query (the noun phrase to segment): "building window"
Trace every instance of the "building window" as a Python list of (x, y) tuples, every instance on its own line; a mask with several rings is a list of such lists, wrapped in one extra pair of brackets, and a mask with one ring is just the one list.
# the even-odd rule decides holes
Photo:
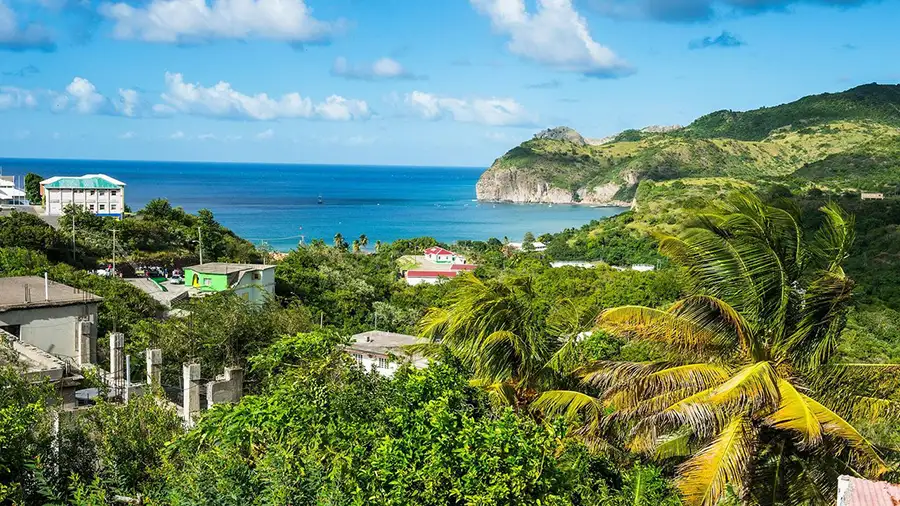
[(357, 364), (362, 365), (363, 361), (363, 357), (362, 355), (357, 353), (353, 353), (352, 355)]
[(117, 204), (115, 203), (111, 203), (110, 205), (110, 209), (114, 211), (117, 210)]
[(94, 190), (90, 190), (89, 193), (89, 195), (94, 195), (95, 193), (95, 191)]
[(100, 190), (98, 193), (99, 196), (105, 196), (106, 192), (104, 190)]
[(259, 272), (253, 272), (252, 277), (253, 280), (260, 280), (261, 278), (261, 273)]
[(390, 363), (388, 359), (383, 357), (378, 357), (377, 360), (377, 367), (381, 369), (387, 369)]
[(111, 196), (116, 196), (118, 192), (117, 190), (111, 190), (110, 193)]
[(94, 212), (95, 208), (94, 204), (89, 204), (89, 210)]
[(204, 278), (203, 281), (204, 286), (211, 286), (211, 279), (209, 278)]
[(105, 204), (99, 204), (99, 208), (101, 211), (105, 210)]

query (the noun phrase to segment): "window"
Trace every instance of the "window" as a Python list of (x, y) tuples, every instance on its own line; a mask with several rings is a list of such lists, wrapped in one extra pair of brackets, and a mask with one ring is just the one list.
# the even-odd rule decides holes
[(206, 286), (211, 286), (211, 279), (209, 278), (204, 278), (203, 281), (203, 285)]
[(84, 192), (84, 190), (83, 189), (79, 189), (75, 191), (77, 192), (75, 193), (83, 194)]
[(117, 190), (111, 190), (110, 193), (111, 196), (116, 196), (118, 192)]
[(252, 279), (255, 280), (260, 280), (261, 278), (261, 273), (259, 272), (253, 272)]
[(99, 204), (99, 208), (101, 211), (105, 210), (105, 204)]
[(20, 338), (21, 336), (21, 325), (8, 325), (6, 326), (0, 326), (0, 330), (4, 330), (15, 337)]
[(353, 353), (352, 355), (355, 361), (360, 365), (362, 365), (363, 360), (363, 356), (362, 355), (357, 353)]
[[(99, 190), (98, 195), (101, 196), (105, 196), (106, 192), (107, 191), (101, 190)], [(93, 190), (91, 193), (93, 194)]]
[(377, 360), (377, 367), (381, 369), (387, 369), (390, 363), (388, 359), (383, 357), (378, 357)]
[(110, 209), (114, 211), (117, 210), (117, 204), (115, 203), (111, 203), (110, 205)]
[(94, 195), (95, 193), (95, 191), (94, 190), (90, 190), (89, 193), (89, 195)]
[(89, 204), (89, 210), (94, 212), (95, 208), (94, 204)]

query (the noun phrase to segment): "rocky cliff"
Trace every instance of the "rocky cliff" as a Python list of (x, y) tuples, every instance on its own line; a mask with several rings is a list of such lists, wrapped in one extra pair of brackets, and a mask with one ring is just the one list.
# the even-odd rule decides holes
[(611, 182), (590, 187), (577, 188), (573, 190), (563, 189), (523, 168), (495, 164), (481, 176), (476, 186), (477, 199), (485, 201), (523, 203), (585, 204), (629, 207), (631, 202), (616, 197), (625, 186), (637, 184), (636, 178), (632, 177), (624, 185)]

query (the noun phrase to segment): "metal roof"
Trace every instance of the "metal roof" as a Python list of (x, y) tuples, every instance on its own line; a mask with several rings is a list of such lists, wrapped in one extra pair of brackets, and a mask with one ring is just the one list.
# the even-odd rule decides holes
[(229, 263), (225, 262), (211, 262), (183, 268), (202, 274), (230, 274), (239, 272), (261, 270), (274, 269), (275, 265)]
[(883, 482), (879, 482), (856, 478), (844, 475), (838, 478), (838, 489), (837, 506), (897, 506), (900, 502), (900, 485)]
[(104, 174), (89, 174), (84, 176), (70, 177), (56, 176), (42, 181), (41, 184), (44, 188), (85, 189), (117, 189), (125, 186), (125, 183), (110, 177)]
[(102, 298), (89, 292), (52, 281), (47, 282), (47, 288), (45, 292), (44, 278), (35, 276), (21, 276), (15, 277), (0, 278), (0, 312), (17, 309), (28, 309), (42, 307), (64, 306), (85, 303), (95, 303), (100, 302)]

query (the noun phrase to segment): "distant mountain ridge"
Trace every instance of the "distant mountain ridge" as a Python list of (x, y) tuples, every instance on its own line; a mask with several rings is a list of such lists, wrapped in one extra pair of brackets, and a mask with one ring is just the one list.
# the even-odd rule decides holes
[(816, 184), (873, 190), (900, 183), (900, 85), (867, 84), (842, 92), (808, 96), (789, 103), (742, 112), (722, 110), (702, 116), (686, 127), (650, 127), (640, 130), (628, 130), (605, 140), (586, 139), (572, 128), (562, 127), (546, 130), (504, 154), (481, 176), (476, 188), (479, 200), (567, 203), (579, 202), (606, 205), (628, 205), (633, 198), (638, 183), (643, 180), (662, 181), (692, 177), (728, 177), (748, 181), (771, 180), (790, 180), (799, 184)]

